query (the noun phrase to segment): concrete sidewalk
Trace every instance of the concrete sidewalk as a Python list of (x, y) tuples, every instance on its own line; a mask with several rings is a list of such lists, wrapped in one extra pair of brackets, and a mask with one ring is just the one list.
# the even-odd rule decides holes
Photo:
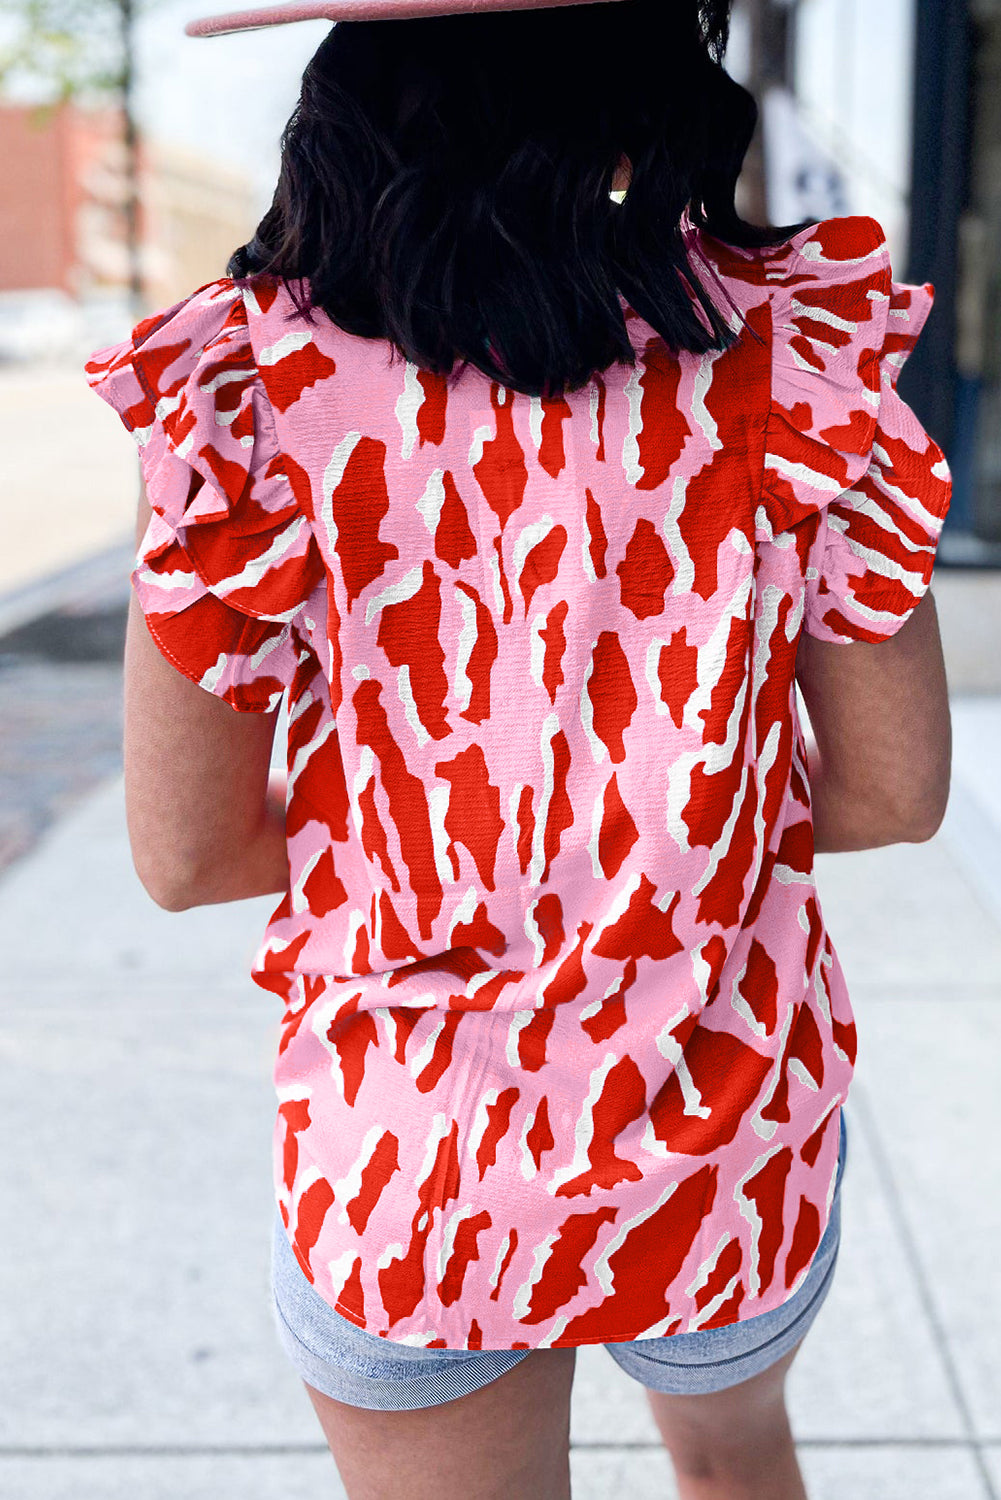
[[(278, 1018), (271, 1000), (243, 977), (271, 906), (269, 900), (169, 916), (153, 906), (132, 874), (117, 779), (82, 803), (0, 882), (0, 937), (6, 954), (0, 999), (0, 1045), (4, 1051), (2, 1193), (6, 1209), (0, 1306), (0, 1495), (11, 1500), (297, 1500), (344, 1496), (305, 1397), (276, 1344), (266, 1294), (270, 1201), (271, 1063)], [(844, 1188), (844, 1242), (837, 1283), (791, 1375), (791, 1405), (813, 1500), (987, 1500), (1001, 1496), (1001, 797), (1001, 698), (956, 700), (956, 779), (947, 825), (931, 844), (821, 859), (818, 877), (826, 916), (851, 982), (860, 1036), (860, 1062), (849, 1108), (850, 1160)], [(670, 1500), (675, 1490), (642, 1395), (599, 1346), (579, 1351), (573, 1417), (575, 1500)], [(215, 1176), (201, 1172), (210, 1141)]]
[(0, 450), (4, 455), (4, 484), (0, 490), (0, 531), (5, 539), (0, 559), (0, 597), (133, 536), (139, 483), (138, 459), (116, 413), (88, 389), (81, 357), (79, 363), (0, 365)]

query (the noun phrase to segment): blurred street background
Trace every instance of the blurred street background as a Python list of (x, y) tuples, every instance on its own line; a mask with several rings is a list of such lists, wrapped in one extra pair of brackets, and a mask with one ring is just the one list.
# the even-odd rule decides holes
[[(130, 869), (121, 787), (121, 658), (138, 479), (134, 450), (114, 414), (88, 391), (81, 368), (89, 354), (223, 273), (268, 206), (277, 174), (279, 138), (326, 22), (198, 42), (183, 36), (184, 21), (213, 10), (209, 0), (0, 0), (0, 930), (5, 958), (0, 990), (0, 1186), (7, 1230), (0, 1243), (0, 1497), (4, 1500), (288, 1500), (341, 1493), (300, 1389), (286, 1368), (267, 1316), (272, 1059), (278, 1015), (244, 976), (270, 907), (265, 901), (170, 916), (153, 907)], [(737, 0), (729, 66), (760, 98), (762, 124), (742, 182), (744, 213), (774, 222), (870, 213), (887, 228), (897, 279), (936, 284), (936, 307), (900, 387), (950, 459), (956, 488), (934, 579), (954, 706), (955, 772), (947, 823), (931, 843), (819, 860), (818, 889), (857, 1007), (861, 1060), (850, 1106), (843, 1256), (837, 1285), (792, 1375), (792, 1406), (813, 1500), (1001, 1500), (1001, 684), (1001, 0)], [(576, 1500), (671, 1500), (670, 1478), (640, 1394), (598, 1348), (579, 1352), (573, 1435)], [(200, 1175), (201, 1142), (210, 1132), (226, 1172), (210, 1184)]]

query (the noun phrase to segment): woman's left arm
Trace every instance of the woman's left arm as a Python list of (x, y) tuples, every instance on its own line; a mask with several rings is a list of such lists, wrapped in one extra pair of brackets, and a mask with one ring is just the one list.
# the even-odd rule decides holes
[[(127, 820), (134, 865), (142, 883), (158, 905), (170, 911), (287, 891), (289, 879), (285, 830), (285, 775), (269, 771), (277, 714), (240, 713), (181, 674), (165, 660), (151, 636), (134, 595), (130, 604), (125, 654), (125, 781)], [(152, 512), (143, 493), (137, 522), (137, 546), (144, 535)]]

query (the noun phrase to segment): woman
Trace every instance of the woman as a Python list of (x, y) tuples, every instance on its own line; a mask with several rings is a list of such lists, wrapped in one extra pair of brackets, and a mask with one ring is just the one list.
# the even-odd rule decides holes
[[(782, 1395), (785, 1373), (829, 1286), (837, 1253), (844, 1103), (856, 1051), (850, 1005), (813, 885), (813, 853), (929, 838), (943, 817), (950, 764), (946, 689), (929, 577), (950, 488), (942, 455), (895, 393), (896, 377), (930, 309), (930, 289), (894, 285), (880, 226), (862, 217), (785, 231), (748, 226), (733, 205), (755, 106), (722, 70), (729, 6), (722, 0), (598, 0), (580, 5), (488, 0), (334, 0), (199, 22), (201, 35), (322, 15), (338, 22), (307, 69), (272, 208), (222, 277), (93, 359), (88, 375), (139, 441), (146, 487), (126, 663), (126, 785), (135, 865), (154, 899), (169, 908), (281, 894), (253, 972), (285, 1005), (277, 1078), (275, 1297), (282, 1340), (308, 1388), (350, 1497), (568, 1496), (568, 1412), (576, 1346), (599, 1341), (646, 1390), (685, 1498), (804, 1496)], [(287, 778), (268, 775), (279, 708), (288, 699)], [(795, 707), (799, 681), (817, 740), (808, 752)]]

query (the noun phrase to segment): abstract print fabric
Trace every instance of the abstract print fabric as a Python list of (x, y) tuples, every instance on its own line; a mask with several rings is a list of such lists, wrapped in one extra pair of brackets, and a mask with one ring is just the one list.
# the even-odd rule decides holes
[(319, 311), (306, 323), (277, 278), (221, 279), (137, 328), (131, 341), (93, 356), (87, 377), (137, 439), (153, 514), (132, 581), (154, 639), (177, 668), (240, 711), (271, 712), (288, 698), (288, 893), (274, 913), (253, 967), (256, 980), (283, 1001), (275, 1151), (277, 1200), (296, 1256), (320, 1296), (358, 1326), (397, 1342), (461, 1350), (617, 1342), (727, 1325), (780, 1306), (802, 1282), (827, 1223), (837, 1164), (839, 1115), (856, 1057), (852, 1009), (815, 892), (810, 795), (793, 679), (800, 632), (831, 642), (882, 641), (898, 629), (926, 590), (951, 488), (943, 456), (896, 393), (896, 377), (930, 310), (932, 289), (894, 285), (883, 231), (870, 218), (823, 222), (776, 249), (737, 251), (689, 228), (696, 263), (739, 337), (726, 352), (677, 354), (623, 301), (636, 367), (613, 366), (579, 392), (548, 400), (507, 390), (471, 366), (450, 382), (391, 355), (387, 344), (346, 334)]

